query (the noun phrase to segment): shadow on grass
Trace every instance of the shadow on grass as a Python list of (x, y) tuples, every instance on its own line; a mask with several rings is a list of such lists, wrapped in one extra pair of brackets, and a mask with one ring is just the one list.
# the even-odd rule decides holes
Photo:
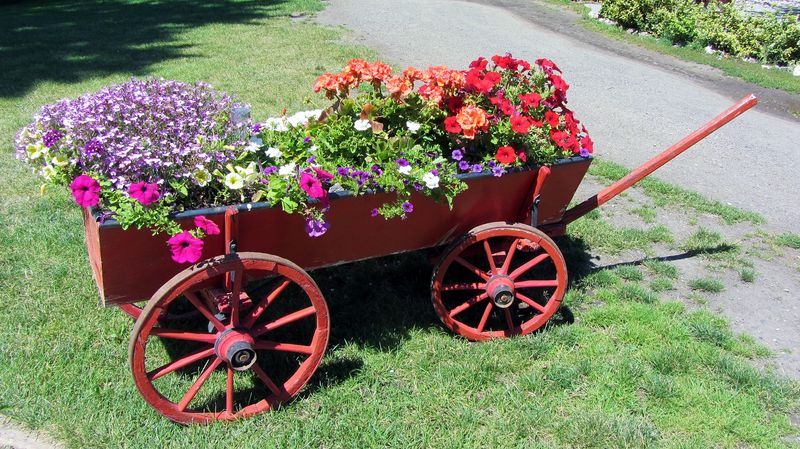
[(280, 5), (286, 0), (188, 0), (152, 1), (116, 0), (106, 1), (62, 1), (21, 1), (0, 4), (0, 60), (4, 69), (0, 72), (0, 97), (20, 97), (37, 84), (44, 81), (75, 83), (91, 77), (123, 73), (144, 74), (151, 65), (170, 59), (192, 57), (190, 45), (175, 42), (177, 35), (190, 28), (216, 23), (249, 23), (258, 19), (272, 17), (287, 13)]

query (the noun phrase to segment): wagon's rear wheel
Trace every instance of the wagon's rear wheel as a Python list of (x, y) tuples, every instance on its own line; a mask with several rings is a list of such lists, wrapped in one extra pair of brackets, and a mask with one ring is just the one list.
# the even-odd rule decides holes
[[(265, 411), (296, 396), (318, 367), (327, 345), (329, 333), (329, 319), (327, 306), (317, 285), (305, 271), (287, 260), (264, 254), (242, 252), (203, 261), (179, 273), (161, 288), (145, 306), (136, 322), (129, 345), (129, 361), (136, 385), (144, 398), (158, 411), (176, 422), (187, 423), (237, 419)], [(163, 310), (196, 311), (182, 320), (165, 322), (159, 318)]]
[(471, 340), (484, 340), (528, 334), (541, 327), (557, 310), (563, 298), (567, 284), (567, 273), (565, 261), (561, 252), (553, 241), (541, 231), (526, 225), (497, 222), (476, 227), (445, 251), (434, 270), (432, 282), (432, 300), (437, 314), (445, 325), (454, 332)]

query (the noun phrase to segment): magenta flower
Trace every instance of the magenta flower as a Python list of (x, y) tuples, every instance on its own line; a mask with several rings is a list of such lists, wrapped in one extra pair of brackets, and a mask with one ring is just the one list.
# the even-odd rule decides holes
[(329, 172), (320, 168), (313, 167), (315, 168), (312, 169), (316, 172), (317, 178), (321, 181), (329, 181), (333, 179), (333, 175)]
[(373, 208), (371, 212), (371, 216), (373, 217), (377, 217), (379, 213), (379, 210), (377, 208)]
[(171, 250), (173, 262), (182, 263), (194, 263), (198, 261), (202, 254), (203, 246), (203, 242), (201, 239), (194, 237), (189, 231), (184, 231), (171, 237), (167, 242)]
[(89, 207), (97, 205), (99, 202), (99, 193), (101, 189), (100, 184), (93, 178), (87, 175), (80, 175), (71, 182), (69, 186), (76, 203), (82, 207)]
[(205, 234), (210, 235), (215, 235), (220, 234), (220, 230), (217, 224), (212, 221), (201, 215), (194, 218), (194, 222), (195, 226), (202, 230)]
[(160, 197), (158, 185), (154, 183), (139, 182), (130, 185), (128, 192), (130, 196), (140, 202), (141, 204), (146, 206), (155, 203)]
[(300, 178), (300, 186), (307, 194), (313, 198), (321, 198), (325, 197), (327, 192), (323, 189), (321, 182), (317, 178), (312, 175), (308, 173), (303, 173)]
[(331, 225), (323, 220), (317, 220), (312, 218), (306, 221), (305, 229), (307, 233), (310, 237), (317, 237), (321, 236), (327, 232)]

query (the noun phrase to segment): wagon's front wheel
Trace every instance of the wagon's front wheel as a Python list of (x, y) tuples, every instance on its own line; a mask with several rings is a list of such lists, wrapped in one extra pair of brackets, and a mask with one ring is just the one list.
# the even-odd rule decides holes
[(471, 340), (486, 340), (527, 334), (539, 328), (549, 320), (561, 304), (567, 285), (567, 272), (564, 258), (556, 244), (544, 233), (528, 225), (497, 222), (476, 227), (446, 250), (435, 268), (432, 281), (432, 299), (437, 315), (450, 330)]
[[(304, 270), (287, 260), (264, 254), (242, 252), (203, 261), (176, 275), (153, 296), (136, 321), (129, 347), (129, 360), (135, 383), (145, 400), (166, 417), (180, 423), (207, 422), (241, 418), (265, 411), (296, 396), (318, 367), (327, 345), (329, 333), (329, 319), (327, 306), (317, 285)], [(165, 322), (158, 318), (164, 310), (191, 311), (184, 320)]]

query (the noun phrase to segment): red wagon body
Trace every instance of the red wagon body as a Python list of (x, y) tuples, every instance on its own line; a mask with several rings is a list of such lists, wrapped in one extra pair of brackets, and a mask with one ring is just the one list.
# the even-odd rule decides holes
[[(333, 227), (321, 237), (310, 237), (306, 234), (302, 216), (288, 214), (265, 203), (239, 206), (237, 249), (276, 255), (292, 261), (307, 270), (398, 253), (445, 245), (479, 225), (490, 222), (525, 222), (532, 208), (538, 168), (530, 168), (495, 178), (489, 172), (463, 176), (469, 188), (457, 197), (452, 208), (419, 194), (411, 199), (415, 209), (405, 220), (370, 217), (371, 210), (392, 199), (390, 193), (356, 196), (341, 195), (332, 199), (332, 207), (327, 216)], [(105, 304), (121, 304), (149, 299), (161, 286), (185, 267), (171, 261), (164, 235), (154, 236), (147, 230), (123, 229), (113, 220), (101, 224), (87, 211), (84, 218), (90, 262), (101, 296)], [(542, 185), (537, 212), (537, 226), (560, 222), (592, 159), (573, 158), (559, 161), (550, 167), (551, 171)], [(192, 216), (204, 215), (225, 229), (225, 207), (185, 212), (179, 215), (181, 224), (191, 227)], [(202, 259), (226, 253), (225, 235), (207, 236)]]

